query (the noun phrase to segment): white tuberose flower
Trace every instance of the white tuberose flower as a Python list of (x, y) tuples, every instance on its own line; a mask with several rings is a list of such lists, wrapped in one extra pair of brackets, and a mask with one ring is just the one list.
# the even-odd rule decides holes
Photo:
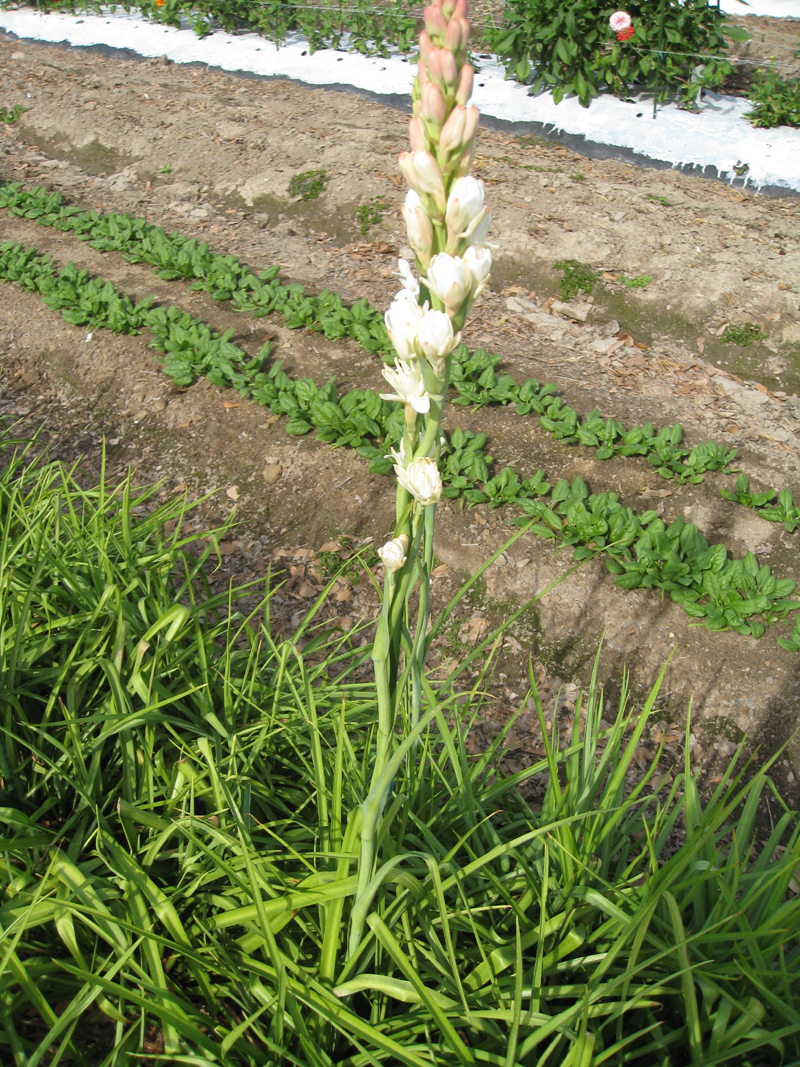
[(428, 271), (426, 281), (430, 292), (443, 302), (449, 315), (454, 315), (469, 296), (472, 288), (472, 280), (469, 267), (463, 258), (440, 253), (432, 258)]
[(492, 254), (490, 248), (485, 245), (473, 245), (466, 249), (463, 258), (469, 269), (472, 279), (471, 299), (475, 299), (483, 290), (489, 279), (492, 263)]
[(411, 266), (407, 260), (400, 258), (398, 261), (398, 274), (404, 289), (409, 292), (418, 297), (420, 289), (419, 283), (413, 273)]
[(408, 538), (406, 534), (401, 534), (400, 536), (389, 541), (377, 551), (387, 571), (398, 571), (406, 562), (407, 556)]
[[(394, 470), (400, 484), (404, 488), (421, 504), (425, 506), (437, 503), (441, 496), (442, 486), (441, 477), (435, 459), (427, 457), (421, 457), (413, 460), (406, 469), (397, 462), (394, 466)], [(398, 458), (395, 453), (391, 453), (394, 458)]]
[(483, 211), (484, 205), (484, 186), (482, 181), (471, 176), (457, 178), (448, 197), (445, 217), (448, 233), (459, 235), (468, 228), (473, 219)]
[(408, 288), (404, 288), (396, 296), (390, 307), (385, 314), (385, 323), (388, 334), (398, 356), (402, 360), (416, 359), (415, 343), (418, 324), (424, 310), (419, 306), (416, 295)]
[(460, 340), (461, 333), (454, 335), (451, 319), (444, 311), (428, 310), (420, 320), (417, 332), (418, 341), (424, 355), (437, 377), (443, 380), (445, 372), (445, 360)]
[(425, 389), (418, 361), (409, 362), (398, 359), (394, 367), (386, 366), (382, 367), (382, 374), (389, 384), (395, 391), (393, 394), (381, 394), (383, 399), (400, 401), (411, 406), (418, 413), (427, 413), (430, 409), (430, 398)]

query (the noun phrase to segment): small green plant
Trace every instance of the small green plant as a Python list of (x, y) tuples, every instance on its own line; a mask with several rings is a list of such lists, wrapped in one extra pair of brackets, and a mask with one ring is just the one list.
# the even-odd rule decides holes
[(562, 300), (568, 300), (582, 291), (589, 295), (591, 294), (599, 275), (589, 267), (573, 259), (558, 261), (554, 267), (564, 274), (560, 284)]
[(316, 562), (322, 575), (327, 579), (337, 575), (352, 581), (357, 581), (366, 569), (371, 569), (381, 562), (377, 552), (371, 544), (364, 544), (351, 535), (342, 535), (337, 538), (340, 548), (319, 552)]
[(752, 323), (746, 323), (742, 324), (730, 324), (722, 337), (722, 343), (738, 345), (744, 347), (751, 347), (754, 343), (765, 339), (767, 336), (758, 324)]
[(630, 278), (627, 277), (623, 274), (620, 279), (628, 289), (642, 289), (646, 287), (651, 280), (651, 276), (637, 276)]
[(672, 202), (663, 196), (658, 196), (654, 194), (649, 194), (648, 199), (653, 202), (661, 204), (662, 206), (669, 207), (673, 206)]
[(380, 223), (384, 213), (388, 209), (388, 205), (383, 198), (378, 197), (368, 202), (360, 205), (355, 212), (355, 216), (359, 224), (359, 231), (362, 236), (365, 236), (371, 227)]
[(168, 163), (163, 165), (163, 166), (159, 168), (159, 173), (163, 175), (169, 175), (172, 169), (171, 164)]
[(578, 182), (583, 182), (587, 180), (587, 175), (580, 170), (576, 170), (571, 176), (573, 181)]
[(304, 201), (317, 199), (324, 190), (328, 181), (326, 169), (316, 169), (297, 174), (290, 180), (288, 191), (291, 197), (299, 196)]
[(752, 81), (749, 96), (755, 107), (746, 116), (755, 127), (771, 128), (783, 125), (793, 127), (800, 127), (800, 79), (785, 79), (771, 66), (767, 71), (761, 70), (757, 71)]
[(0, 107), (0, 123), (11, 125), (15, 124), (26, 109), (21, 105), (17, 104), (9, 109), (5, 106)]

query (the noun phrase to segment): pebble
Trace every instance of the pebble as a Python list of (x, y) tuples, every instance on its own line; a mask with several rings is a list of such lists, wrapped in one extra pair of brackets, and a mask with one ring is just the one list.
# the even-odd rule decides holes
[(282, 468), (280, 464), (268, 464), (263, 468), (262, 475), (267, 485), (273, 485), (278, 481), (282, 473)]

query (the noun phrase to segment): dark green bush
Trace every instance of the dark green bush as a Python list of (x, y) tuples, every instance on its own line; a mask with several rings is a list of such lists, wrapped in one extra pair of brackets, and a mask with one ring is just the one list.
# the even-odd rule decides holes
[[(725, 55), (727, 45), (722, 29), (737, 39), (742, 31), (724, 25), (722, 14), (704, 0), (655, 0), (649, 3), (633, 0), (625, 6), (633, 21), (634, 35), (625, 42), (618, 41), (608, 22), (616, 6), (589, 0), (507, 0), (504, 23), (492, 43), (511, 77), (523, 82), (533, 78), (532, 91), (550, 87), (556, 104), (568, 93), (575, 93), (585, 107), (604, 88), (624, 97), (635, 87), (654, 91), (658, 101), (664, 101), (669, 93), (678, 93), (684, 105), (694, 102), (700, 87), (717, 86), (732, 69)], [(703, 72), (693, 75), (696, 66), (703, 65)]]

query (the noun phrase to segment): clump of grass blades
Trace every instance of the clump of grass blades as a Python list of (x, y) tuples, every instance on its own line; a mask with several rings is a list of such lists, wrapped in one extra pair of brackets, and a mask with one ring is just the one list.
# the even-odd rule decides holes
[[(366, 935), (349, 959), (344, 952), (356, 881), (358, 814), (371, 767), (377, 713), (373, 688), (354, 670), (370, 653), (306, 621), (291, 640), (276, 641), (269, 628), (269, 591), (257, 614), (240, 611), (242, 590), (211, 597), (203, 570), (213, 563), (213, 545), (182, 533), (186, 505), (173, 502), (148, 512), (156, 497), (129, 484), (83, 489), (73, 472), (7, 449), (0, 487), (2, 574), (0, 593), (3, 849), (0, 943), (0, 1045), (3, 1061), (26, 1067), (65, 1062), (114, 1067), (153, 1049), (154, 1027), (169, 1063), (311, 1067), (385, 1065), (753, 1064), (795, 1062), (800, 1054), (798, 899), (788, 888), (800, 855), (797, 821), (777, 797), (767, 773), (731, 764), (705, 804), (687, 765), (669, 787), (653, 788), (655, 766), (631, 788), (631, 762), (657, 698), (658, 684), (640, 711), (630, 710), (624, 688), (616, 715), (607, 710), (596, 677), (574, 715), (570, 742), (561, 745), (557, 714), (549, 731), (531, 679), (547, 755), (527, 771), (508, 776), (499, 765), (505, 730), (479, 759), (467, 756), (464, 736), (483, 705), (483, 679), (457, 704), (452, 683), (426, 693), (428, 714), (388, 769), (389, 798), (379, 832)], [(772, 795), (781, 813), (766, 841), (760, 838), (755, 817), (763, 794)], [(540, 807), (526, 803), (524, 784), (536, 775), (545, 785)], [(669, 855), (679, 826), (686, 841)]]

